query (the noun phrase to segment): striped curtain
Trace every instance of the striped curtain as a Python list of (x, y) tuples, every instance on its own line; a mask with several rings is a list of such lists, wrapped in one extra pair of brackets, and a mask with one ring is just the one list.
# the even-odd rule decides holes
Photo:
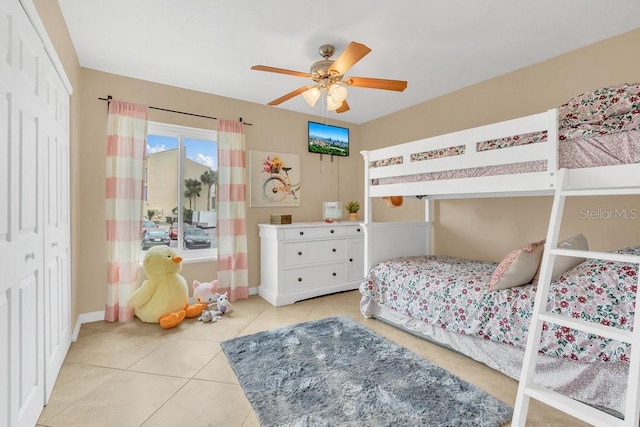
[(230, 301), (244, 298), (248, 298), (248, 273), (247, 250), (246, 217), (246, 186), (245, 141), (242, 122), (222, 119), (218, 121), (218, 231), (218, 292), (222, 293), (228, 291)]
[(127, 306), (129, 297), (137, 287), (140, 249), (141, 217), (143, 204), (144, 160), (146, 145), (148, 107), (113, 100), (109, 104), (107, 129), (106, 186), (106, 221), (108, 276), (105, 316), (105, 320), (110, 322), (131, 320), (134, 315), (133, 309)]

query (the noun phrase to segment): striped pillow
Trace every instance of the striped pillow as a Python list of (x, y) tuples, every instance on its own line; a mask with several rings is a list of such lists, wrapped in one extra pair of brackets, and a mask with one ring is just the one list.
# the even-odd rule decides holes
[(545, 240), (540, 240), (542, 241), (529, 243), (522, 248), (513, 251), (506, 255), (493, 272), (489, 287), (490, 291), (510, 288), (526, 284), (532, 280), (538, 269), (543, 252)]

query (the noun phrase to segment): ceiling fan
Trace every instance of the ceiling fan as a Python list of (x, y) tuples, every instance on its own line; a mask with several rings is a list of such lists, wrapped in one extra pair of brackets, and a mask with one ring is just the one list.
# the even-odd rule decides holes
[(340, 113), (348, 111), (350, 108), (346, 100), (347, 92), (345, 85), (349, 86), (399, 91), (403, 91), (407, 86), (407, 81), (357, 77), (345, 77), (344, 74), (355, 64), (372, 50), (366, 46), (352, 41), (340, 55), (334, 60), (329, 59), (335, 52), (334, 46), (328, 44), (320, 46), (319, 53), (325, 59), (315, 62), (311, 67), (309, 73), (301, 72), (261, 65), (251, 66), (252, 70), (264, 71), (290, 75), (311, 79), (314, 83), (310, 85), (305, 85), (268, 103), (273, 106), (278, 105), (298, 95), (302, 94), (308, 104), (313, 107), (323, 92), (327, 93), (327, 109)]

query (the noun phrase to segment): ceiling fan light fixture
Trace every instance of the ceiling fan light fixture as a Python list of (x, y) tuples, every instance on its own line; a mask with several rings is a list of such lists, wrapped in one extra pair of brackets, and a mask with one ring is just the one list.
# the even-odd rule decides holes
[(329, 88), (328, 93), (332, 100), (340, 105), (343, 103), (346, 98), (348, 93), (346, 87), (337, 83), (333, 83)]
[(328, 94), (327, 97), (327, 109), (330, 111), (334, 111), (336, 110), (342, 105), (343, 101), (337, 102), (333, 99), (331, 95)]
[(321, 90), (316, 86), (302, 93), (303, 97), (310, 107), (314, 107), (321, 94)]

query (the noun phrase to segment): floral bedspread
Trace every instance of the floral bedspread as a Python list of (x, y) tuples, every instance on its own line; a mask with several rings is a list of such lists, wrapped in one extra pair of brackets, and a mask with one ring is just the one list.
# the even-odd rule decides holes
[[(488, 284), (496, 263), (465, 260), (446, 256), (397, 257), (373, 268), (359, 287), (363, 297), (373, 299), (376, 303), (407, 316), (457, 333), (475, 335), (484, 339), (504, 343), (521, 348), (525, 347), (536, 290), (533, 284), (497, 291), (488, 291)], [(636, 265), (599, 260), (587, 260), (552, 283), (546, 310), (628, 330), (632, 327), (638, 278)], [(541, 353), (584, 361), (628, 361), (630, 353), (629, 345), (556, 325), (544, 324)], [(640, 245), (617, 251), (640, 256)]]
[(560, 128), (559, 139), (565, 140), (593, 134), (602, 135), (624, 132), (640, 128), (640, 82), (601, 88), (581, 94), (571, 99), (559, 107), (559, 124)]

